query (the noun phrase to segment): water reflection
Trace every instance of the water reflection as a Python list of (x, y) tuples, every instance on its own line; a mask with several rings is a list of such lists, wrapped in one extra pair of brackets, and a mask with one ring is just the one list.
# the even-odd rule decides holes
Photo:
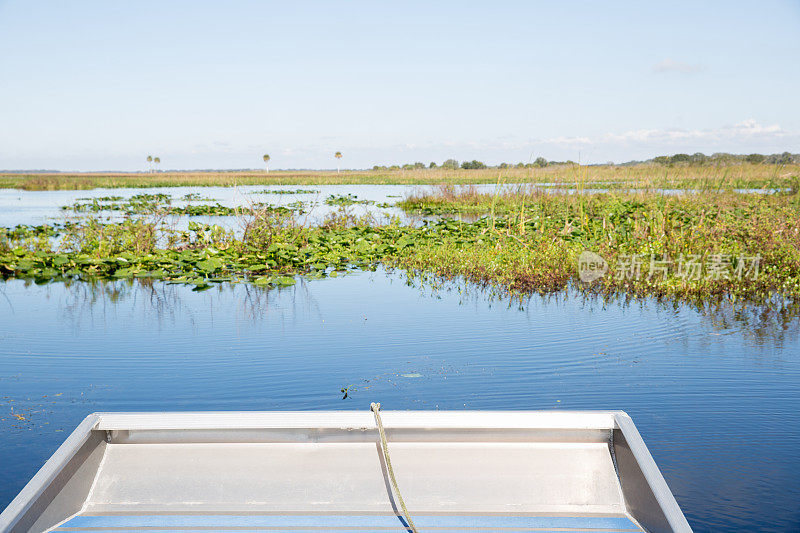
[(777, 297), (761, 304), (737, 303), (727, 298), (701, 303), (679, 302), (666, 298), (661, 299), (636, 297), (624, 294), (600, 294), (578, 290), (572, 287), (553, 293), (509, 296), (506, 291), (489, 287), (479, 287), (472, 283), (461, 281), (443, 280), (434, 275), (422, 274), (399, 274), (408, 286), (415, 288), (428, 297), (441, 298), (443, 293), (457, 295), (459, 303), (463, 305), (482, 305), (491, 308), (498, 305), (523, 311), (529, 307), (556, 307), (567, 305), (576, 305), (588, 312), (606, 311), (613, 307), (624, 309), (636, 308), (654, 312), (666, 320), (677, 318), (682, 312), (695, 312), (710, 335), (740, 334), (745, 342), (754, 346), (773, 346), (780, 349), (787, 344), (797, 343), (800, 338), (800, 302)]
[[(462, 306), (513, 309), (523, 312), (530, 308), (539, 309), (574, 307), (588, 313), (606, 312), (613, 308), (620, 310), (636, 308), (640, 311), (650, 312), (664, 320), (676, 319), (683, 313), (694, 313), (708, 335), (740, 335), (742, 341), (753, 347), (783, 348), (788, 344), (796, 344), (800, 338), (800, 303), (778, 298), (762, 305), (737, 304), (728, 300), (695, 304), (648, 298), (594, 294), (572, 289), (552, 293), (510, 296), (505, 292), (461, 281), (444, 281), (432, 276), (422, 276), (379, 269), (374, 273), (359, 273), (370, 277), (387, 276), (394, 282), (408, 286), (425, 298), (441, 299), (447, 294)], [(287, 313), (287, 302), (293, 313), (323, 319), (312, 286), (321, 280), (308, 280), (298, 275), (296, 284), (288, 287), (257, 286), (246, 283), (217, 283), (204, 293), (203, 305), (198, 305), (196, 295), (186, 286), (145, 278), (82, 281), (66, 280), (48, 285), (60, 294), (61, 320), (72, 328), (90, 325), (95, 321), (117, 313), (123, 303), (162, 326), (180, 319), (196, 325), (199, 317), (213, 317), (220, 302), (234, 302), (236, 319), (251, 322), (269, 319), (273, 300), (281, 297), (280, 313)], [(13, 316), (14, 304), (4, 287), (10, 283), (18, 283), (25, 287), (35, 286), (32, 280), (0, 281), (0, 309), (4, 303)]]

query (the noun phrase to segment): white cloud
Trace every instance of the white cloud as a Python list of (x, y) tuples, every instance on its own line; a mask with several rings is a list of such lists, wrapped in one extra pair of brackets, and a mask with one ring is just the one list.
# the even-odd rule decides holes
[(762, 124), (752, 118), (735, 123), (707, 129), (654, 128), (602, 133), (592, 135), (521, 139), (487, 139), (468, 141), (446, 141), (415, 144), (414, 149), (400, 144), (383, 147), (387, 160), (398, 161), (429, 159), (439, 160), (448, 157), (459, 159), (479, 158), (489, 163), (505, 161), (527, 161), (530, 154), (556, 160), (573, 159), (587, 162), (624, 161), (647, 158), (662, 154), (703, 152), (708, 154), (716, 152), (749, 153), (775, 153), (787, 150), (795, 151), (792, 147), (800, 144), (800, 131), (788, 130), (777, 124)]
[(654, 65), (652, 70), (656, 73), (662, 73), (677, 72), (687, 74), (702, 72), (705, 68), (700, 65), (694, 65), (677, 61), (667, 58)]
[(770, 141), (800, 136), (797, 132), (787, 131), (777, 124), (769, 125), (760, 124), (754, 119), (748, 119), (732, 125), (727, 125), (714, 129), (640, 129), (617, 133), (610, 132), (596, 137), (557, 137), (539, 140), (539, 144), (562, 145), (593, 145), (626, 144), (636, 143), (666, 145), (690, 141), (695, 142), (724, 142), (749, 141), (755, 139), (762, 141)]

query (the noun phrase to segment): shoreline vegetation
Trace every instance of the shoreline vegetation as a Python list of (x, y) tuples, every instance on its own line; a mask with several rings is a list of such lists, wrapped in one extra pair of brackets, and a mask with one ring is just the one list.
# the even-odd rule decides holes
[[(190, 222), (187, 230), (177, 230), (170, 221), (169, 203), (147, 198), (152, 204), (146, 214), (128, 215), (120, 222), (103, 221), (95, 215), (75, 218), (62, 225), (0, 228), (0, 278), (23, 278), (35, 283), (103, 279), (155, 279), (191, 285), (200, 292), (222, 282), (247, 282), (262, 286), (292, 285), (297, 274), (313, 278), (333, 276), (352, 270), (399, 269), (414, 277), (432, 277), (444, 281), (464, 281), (514, 296), (576, 289), (582, 292), (635, 298), (646, 297), (696, 304), (725, 301), (746, 307), (750, 305), (797, 310), (800, 299), (800, 195), (794, 187), (770, 194), (743, 194), (723, 188), (696, 193), (664, 194), (651, 191), (557, 194), (535, 186), (518, 186), (487, 193), (472, 187), (447, 184), (402, 200), (397, 205), (407, 212), (442, 216), (416, 224), (404, 224), (398, 219), (380, 221), (372, 215), (356, 216), (345, 201), (317, 227), (301, 225), (297, 214), (257, 204), (236, 208), (242, 230), (236, 233), (215, 225)], [(593, 264), (597, 278), (587, 283), (579, 271), (586, 251), (601, 258)]]
[(325, 171), (233, 171), (130, 173), (41, 173), (0, 173), (0, 187), (36, 191), (61, 190), (86, 190), (98, 188), (139, 188), (193, 186), (193, 187), (262, 185), (266, 186), (289, 185), (364, 184), (386, 185), (390, 184), (411, 185), (506, 183), (535, 183), (574, 187), (578, 185), (595, 186), (607, 189), (688, 189), (707, 190), (730, 189), (774, 189), (797, 188), (800, 178), (800, 164), (791, 162), (773, 164), (739, 161), (725, 164), (662, 163), (642, 163), (631, 165), (581, 165), (570, 163), (548, 164), (541, 166), (507, 166), (503, 168), (426, 168)]

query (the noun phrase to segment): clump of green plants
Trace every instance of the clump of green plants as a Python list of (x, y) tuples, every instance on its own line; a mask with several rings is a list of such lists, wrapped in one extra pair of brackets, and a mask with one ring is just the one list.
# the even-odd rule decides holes
[(189, 205), (182, 207), (170, 207), (167, 212), (172, 215), (203, 216), (235, 216), (240, 214), (247, 209), (258, 209), (289, 214), (293, 212), (302, 213), (302, 206), (274, 206), (266, 204), (255, 204), (251, 207), (233, 207), (223, 206), (218, 203), (211, 205)]
[(9, 253), (13, 250), (25, 250), (33, 252), (50, 250), (52, 244), (52, 240), (57, 237), (64, 228), (72, 226), (69, 224), (50, 224), (37, 226), (18, 225), (12, 228), (0, 227), (0, 253)]
[(275, 189), (264, 189), (266, 190), (255, 191), (254, 194), (269, 194), (290, 195), (311, 194), (315, 194), (320, 192), (319, 190), (309, 189), (297, 189), (293, 190)]
[[(286, 206), (272, 206), (268, 204), (257, 203), (245, 208), (224, 206), (216, 202), (212, 204), (190, 204), (183, 206), (173, 206), (171, 196), (164, 194), (139, 194), (125, 200), (119, 197), (93, 198), (83, 202), (77, 202), (71, 205), (61, 207), (62, 210), (68, 210), (83, 213), (118, 212), (128, 215), (148, 215), (157, 213), (176, 216), (236, 216), (246, 209), (252, 208), (287, 213), (303, 213), (304, 204), (300, 202), (294, 202)], [(212, 201), (209, 199), (192, 196), (187, 199), (188, 194), (181, 199), (185, 201)]]
[(123, 201), (125, 197), (119, 196), (105, 196), (101, 197), (86, 197), (78, 198), (79, 201), (87, 201), (108, 202), (114, 202)]
[(289, 222), (284, 214), (262, 211), (252, 213), (242, 237), (234, 238), (230, 232), (214, 225), (190, 224), (188, 231), (175, 231), (151, 221), (133, 218), (120, 223), (107, 223), (91, 220), (63, 231), (57, 241), (50, 240), (48, 246), (26, 247), (20, 244), (24, 232), (17, 232), (12, 240), (4, 235), (0, 245), (0, 275), (5, 278), (18, 277), (43, 282), (70, 279), (95, 279), (152, 278), (204, 287), (213, 282), (253, 282), (257, 284), (287, 284), (287, 278), (299, 273), (315, 277), (356, 268), (372, 269), (386, 255), (397, 249), (393, 242), (403, 230), (398, 227), (307, 228)]
[(171, 195), (164, 193), (141, 193), (132, 196), (128, 201), (135, 203), (171, 203), (172, 199)]
[(365, 205), (372, 204), (375, 202), (368, 200), (359, 200), (357, 196), (358, 195), (348, 194), (346, 195), (330, 195), (326, 198), (324, 202), (326, 205), (337, 206), (349, 206), (358, 204)]
[[(413, 253), (396, 259), (397, 266), (419, 272), (434, 272), (448, 278), (463, 277), (483, 285), (496, 284), (515, 292), (558, 290), (571, 284), (587, 291), (698, 300), (721, 297), (765, 299), (774, 294), (800, 295), (800, 207), (797, 196), (725, 193), (696, 195), (625, 194), (557, 195), (527, 190), (485, 195), (469, 189), (463, 193), (448, 191), (415, 199), (412, 203), (437, 206), (437, 212), (461, 212), (462, 207), (484, 216), (473, 225), (487, 228), (479, 240), (445, 239), (435, 247), (417, 247)], [(603, 274), (589, 284), (579, 281), (580, 256), (587, 251), (598, 255), (605, 263)]]
[(186, 201), (215, 201), (211, 198), (204, 197), (198, 193), (188, 193), (179, 198), (179, 200)]
[(122, 197), (116, 196), (112, 196), (92, 198), (83, 198), (71, 205), (61, 207), (62, 210), (68, 210), (76, 212), (87, 212), (120, 211), (127, 214), (144, 213), (150, 213), (159, 209), (163, 209), (171, 204), (172, 198), (170, 195), (162, 193), (152, 194), (143, 193), (132, 196), (126, 200)]

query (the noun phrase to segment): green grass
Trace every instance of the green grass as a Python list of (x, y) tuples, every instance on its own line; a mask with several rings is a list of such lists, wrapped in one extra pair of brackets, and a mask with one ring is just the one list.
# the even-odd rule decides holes
[(729, 166), (664, 166), (649, 164), (626, 166), (603, 165), (595, 166), (561, 165), (543, 168), (524, 168), (465, 170), (425, 169), (388, 171), (273, 171), (269, 173), (262, 171), (124, 173), (56, 173), (0, 174), (0, 188), (15, 188), (29, 190), (66, 190), (104, 188), (128, 188), (190, 186), (283, 185), (362, 184), (399, 184), (412, 185), (494, 183), (501, 181), (508, 183), (556, 183), (571, 187), (591, 185), (608, 188), (655, 187), (712, 189), (747, 188), (796, 187), (800, 176), (800, 165), (772, 165), (743, 163)]

